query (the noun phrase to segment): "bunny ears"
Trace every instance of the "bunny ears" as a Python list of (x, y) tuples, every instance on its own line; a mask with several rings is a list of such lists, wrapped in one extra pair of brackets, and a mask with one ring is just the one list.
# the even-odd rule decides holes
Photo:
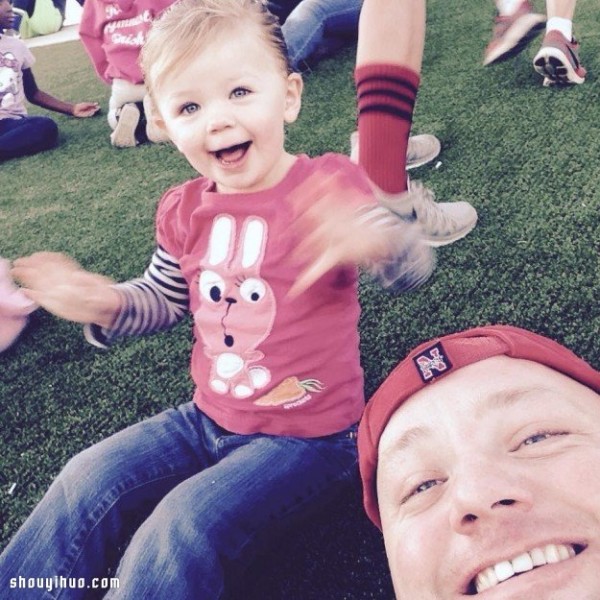
[(23, 292), (15, 285), (10, 274), (10, 261), (0, 258), (0, 352), (4, 351), (13, 344), (27, 323), (28, 315), (38, 307), (34, 302), (27, 298)]

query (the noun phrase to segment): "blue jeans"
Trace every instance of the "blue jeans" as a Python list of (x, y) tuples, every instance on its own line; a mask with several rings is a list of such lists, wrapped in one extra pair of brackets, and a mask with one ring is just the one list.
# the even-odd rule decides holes
[[(236, 435), (222, 429), (189, 402), (132, 426), (87, 449), (70, 460), (0, 557), (0, 598), (114, 598), (136, 600), (219, 599), (228, 584), (244, 571), (257, 552), (301, 518), (307, 518), (357, 479), (355, 427), (327, 437), (307, 439), (260, 434)], [(92, 587), (95, 578), (107, 577), (111, 573), (120, 580), (118, 590), (69, 589), (79, 580)], [(17, 588), (20, 582), (39, 577), (59, 581), (60, 576), (67, 587), (46, 590)]]
[(289, 15), (282, 27), (282, 32), (288, 49), (288, 53), (292, 67), (296, 69), (316, 51), (322, 47), (326, 36), (333, 35), (353, 35), (357, 34), (359, 16), (363, 0), (303, 0)]
[(58, 128), (56, 124), (51, 118), (43, 116), (27, 116), (15, 119), (10, 118), (0, 119), (0, 160), (4, 160), (38, 153), (54, 147), (57, 143), (58, 137)]

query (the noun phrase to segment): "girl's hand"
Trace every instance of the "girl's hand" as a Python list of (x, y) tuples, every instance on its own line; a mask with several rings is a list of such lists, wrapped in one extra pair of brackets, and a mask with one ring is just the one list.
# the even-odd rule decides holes
[[(297, 192), (310, 207), (300, 218), (299, 224), (307, 233), (295, 252), (296, 259), (308, 264), (288, 293), (293, 297), (297, 296), (309, 287), (328, 271), (337, 266), (344, 265), (359, 265), (383, 258), (393, 252), (395, 245), (394, 239), (398, 234), (398, 221), (377, 215), (378, 204), (374, 202), (372, 196), (361, 197), (359, 192), (345, 184), (343, 175), (335, 174), (326, 178), (316, 175), (309, 177)], [(393, 222), (393, 227), (387, 224)]]
[(83, 270), (79, 264), (62, 253), (40, 252), (27, 257), (19, 258), (13, 262), (12, 276), (23, 284), (22, 290), (26, 296), (56, 316), (79, 323), (93, 323), (109, 328), (114, 321), (120, 308), (120, 296), (112, 287), (113, 281), (106, 277)]

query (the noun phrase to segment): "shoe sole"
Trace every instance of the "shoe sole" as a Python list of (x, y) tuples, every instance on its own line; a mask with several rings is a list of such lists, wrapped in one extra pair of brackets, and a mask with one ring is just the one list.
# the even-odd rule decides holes
[(441, 240), (438, 238), (435, 239), (425, 236), (422, 238), (424, 243), (429, 246), (435, 248), (444, 246), (455, 242), (465, 237), (473, 230), (477, 223), (478, 219), (476, 213), (474, 220), (467, 224), (465, 228), (457, 232), (452, 236), (448, 238)]
[(498, 46), (484, 58), (483, 65), (487, 66), (501, 62), (511, 58), (522, 52), (525, 48), (545, 27), (545, 19), (543, 15), (537, 14), (529, 14), (522, 17), (515, 22), (506, 32), (503, 39), (504, 43)]
[(112, 145), (119, 148), (134, 147), (138, 144), (135, 136), (135, 130), (138, 124), (140, 117), (140, 110), (133, 104), (125, 104), (122, 108), (120, 112), (117, 124), (110, 137)]
[(431, 152), (421, 157), (417, 160), (410, 161), (407, 156), (406, 170), (410, 170), (424, 165), (430, 162), (440, 154), (441, 150), (441, 144), (438, 138), (430, 134), (420, 134), (409, 139), (409, 150), (410, 148), (410, 140), (412, 139), (416, 140), (420, 138), (422, 139), (427, 138), (429, 139), (428, 143), (432, 146)]
[[(544, 86), (551, 85), (552, 83), (565, 85), (574, 84), (583, 84), (586, 78), (578, 75), (565, 54), (560, 49), (550, 46), (541, 49), (535, 57), (533, 63), (535, 70), (545, 78)], [(550, 81), (550, 83), (546, 83), (546, 79)]]

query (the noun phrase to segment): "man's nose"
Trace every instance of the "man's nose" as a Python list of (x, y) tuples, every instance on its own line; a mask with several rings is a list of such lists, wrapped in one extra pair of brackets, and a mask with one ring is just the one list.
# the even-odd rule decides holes
[(454, 475), (451, 490), (450, 525), (457, 533), (468, 535), (489, 520), (508, 518), (515, 511), (528, 511), (533, 503), (531, 491), (526, 486), (522, 476), (517, 473), (514, 465), (503, 464), (480, 457), (470, 458)]

